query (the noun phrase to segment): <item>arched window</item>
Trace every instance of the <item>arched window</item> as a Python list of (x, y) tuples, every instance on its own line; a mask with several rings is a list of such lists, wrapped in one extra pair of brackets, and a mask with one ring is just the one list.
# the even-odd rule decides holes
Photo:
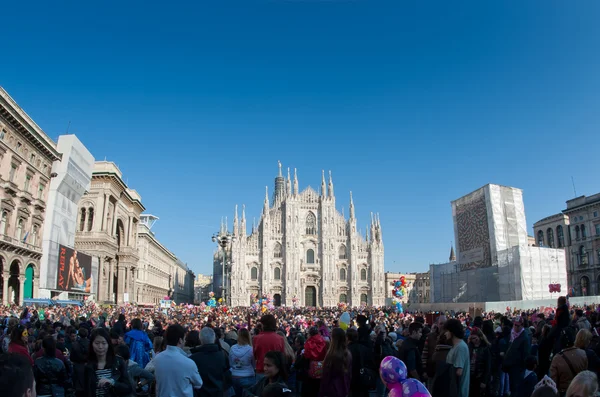
[(346, 270), (345, 268), (341, 268), (340, 271), (340, 281), (346, 281)]
[(93, 222), (94, 218), (94, 212), (93, 208), (89, 208), (88, 210), (87, 229), (88, 231), (92, 231)]
[(6, 234), (7, 225), (7, 221), (8, 215), (7, 211), (3, 211), (2, 214), (2, 216), (0, 222), (0, 233), (4, 235)]
[(361, 281), (366, 281), (367, 279), (367, 273), (366, 269), (361, 269)]
[(586, 239), (587, 235), (586, 237), (586, 232), (585, 225), (581, 225), (581, 237), (582, 239)]
[(279, 242), (275, 243), (273, 256), (275, 257), (273, 258), (282, 258), (282, 246)]
[(542, 230), (538, 231), (538, 246), (543, 247), (544, 245), (544, 234)]
[(583, 276), (580, 281), (581, 288), (581, 292), (582, 296), (588, 296), (590, 292), (589, 289), (589, 279), (587, 276)]
[(317, 224), (315, 215), (311, 212), (309, 212), (306, 218), (306, 234), (309, 235), (316, 235), (317, 233)]
[(84, 208), (81, 209), (80, 224), (80, 231), (85, 231), (85, 225), (86, 213), (86, 209)]
[(548, 228), (547, 231), (547, 237), (548, 247), (550, 248), (554, 248), (554, 241), (553, 230), (552, 228)]
[(578, 250), (579, 262), (580, 265), (587, 265), (587, 255), (585, 247), (582, 245), (581, 245)]
[(258, 269), (256, 267), (252, 267), (251, 270), (251, 280), (256, 281), (258, 278)]
[(308, 249), (306, 255), (306, 263), (309, 264), (314, 264), (315, 262), (315, 254), (313, 249)]
[(276, 280), (280, 280), (281, 278), (281, 269), (277, 267), (274, 270), (274, 279)]
[(576, 226), (575, 228), (576, 236), (576, 240), (580, 240), (580, 230), (579, 226)]
[(564, 247), (564, 234), (562, 225), (558, 225), (560, 226), (557, 226), (557, 232), (558, 248), (560, 248)]
[(346, 253), (346, 249), (345, 245), (341, 245), (339, 249), (338, 255), (339, 259), (345, 260), (346, 259), (347, 259)]
[(18, 221), (17, 228), (16, 232), (15, 237), (17, 240), (21, 241), (23, 229), (24, 223), (23, 219), (19, 219)]
[(367, 294), (361, 294), (360, 299), (361, 305), (366, 305), (368, 303), (368, 299)]
[(342, 303), (347, 303), (347, 295), (345, 294), (340, 294), (339, 298), (339, 302)]

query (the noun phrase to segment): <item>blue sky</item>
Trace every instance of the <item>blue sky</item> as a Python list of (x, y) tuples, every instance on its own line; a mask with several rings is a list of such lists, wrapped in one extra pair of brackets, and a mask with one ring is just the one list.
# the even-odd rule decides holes
[(298, 171), (301, 188), (319, 186), (321, 169), (332, 170), (339, 208), (348, 208), (348, 192), (352, 189), (360, 228), (365, 229), (371, 211), (380, 212), (386, 249), (386, 271), (424, 271), (429, 263), (446, 261), (453, 236), (450, 201), (491, 182), (523, 188), (530, 235), (533, 222), (565, 208), (565, 201), (574, 195), (570, 176), (574, 176), (578, 195), (600, 192), (597, 161), (600, 118), (600, 3), (545, 1), (462, 2), (354, 1), (255, 1), (191, 2), (117, 1), (13, 2), (2, 6), (3, 49), (0, 58), (0, 83), (49, 135), (55, 139), (70, 126), (96, 158), (116, 161), (130, 187), (138, 190), (148, 211), (160, 217), (153, 230), (159, 239), (197, 272), (211, 272), (212, 233), (218, 229), (221, 216), (232, 215), (235, 204), (246, 204), (248, 218), (260, 216), (265, 185), (272, 186), (279, 160)]

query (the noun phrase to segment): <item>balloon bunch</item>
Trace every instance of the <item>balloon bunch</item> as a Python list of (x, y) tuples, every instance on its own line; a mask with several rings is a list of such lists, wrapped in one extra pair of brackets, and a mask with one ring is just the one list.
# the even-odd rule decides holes
[(216, 303), (215, 296), (214, 292), (210, 291), (209, 294), (210, 299), (208, 300), (207, 305), (208, 306), (211, 308), (212, 308), (216, 307)]
[(338, 309), (341, 311), (345, 311), (347, 307), (347, 304), (345, 302), (342, 302), (338, 303)]
[(263, 294), (261, 299), (260, 300), (261, 312), (264, 313), (268, 310), (273, 310), (274, 306), (271, 300), (271, 296), (268, 294)]
[(400, 280), (394, 280), (394, 288), (392, 292), (393, 298), (392, 302), (396, 307), (397, 312), (403, 313), (402, 303), (400, 299), (405, 295), (406, 291), (407, 283), (405, 277), (401, 275)]
[(294, 308), (296, 308), (299, 301), (299, 299), (295, 294), (294, 297), (292, 299), (292, 303)]
[(387, 356), (381, 362), (379, 371), (381, 379), (389, 390), (389, 397), (431, 397), (431, 395), (424, 385), (419, 381), (415, 379), (407, 379), (408, 372), (405, 363), (396, 357), (391, 356)]

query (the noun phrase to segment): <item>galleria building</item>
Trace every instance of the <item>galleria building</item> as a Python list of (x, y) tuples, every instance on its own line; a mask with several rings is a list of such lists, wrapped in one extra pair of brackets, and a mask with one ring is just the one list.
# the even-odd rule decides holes
[[(252, 294), (270, 294), (274, 305), (299, 306), (335, 306), (341, 301), (353, 306), (364, 304), (379, 306), (385, 304), (384, 265), (384, 251), (380, 222), (378, 216), (373, 217), (364, 237), (358, 232), (353, 201), (350, 192), (349, 220), (337, 210), (331, 173), (327, 185), (323, 172), (320, 193), (309, 186), (300, 193), (296, 169), (292, 181), (289, 169), (285, 179), (279, 163), (279, 174), (275, 179), (275, 189), (271, 200), (266, 192), (262, 215), (258, 226), (253, 226), (251, 234), (247, 235), (245, 210), (239, 220), (236, 207), (234, 222), (233, 239), (226, 249), (227, 256), (230, 260), (230, 278), (225, 271), (226, 290), (232, 292), (225, 298), (233, 306), (250, 306)], [(215, 292), (223, 280), (222, 273), (221, 252), (216, 252), (215, 257)]]

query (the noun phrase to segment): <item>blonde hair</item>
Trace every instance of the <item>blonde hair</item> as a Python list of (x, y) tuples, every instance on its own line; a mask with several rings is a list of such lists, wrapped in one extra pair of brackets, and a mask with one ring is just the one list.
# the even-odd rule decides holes
[(586, 370), (579, 373), (572, 381), (566, 393), (566, 397), (594, 397), (598, 389), (598, 380), (596, 374), (590, 371)]
[(592, 339), (592, 335), (590, 331), (585, 329), (581, 329), (577, 334), (574, 346), (581, 349), (586, 349), (589, 345)]
[(238, 333), (238, 338), (237, 343), (241, 346), (245, 345), (249, 345), (252, 346), (250, 334), (247, 328), (241, 328)]

